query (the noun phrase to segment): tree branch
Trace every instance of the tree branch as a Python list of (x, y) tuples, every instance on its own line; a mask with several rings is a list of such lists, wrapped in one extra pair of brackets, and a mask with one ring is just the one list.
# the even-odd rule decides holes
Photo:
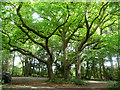
[(16, 8), (17, 7), (13, 4), (9, 2), (5, 2), (8, 4), (12, 5), (14, 7), (12, 8)]
[[(83, 46), (87, 41), (90, 36), (92, 36), (95, 32), (102, 22), (100, 22), (98, 21), (97, 25), (96, 26), (93, 31), (89, 34), (91, 26), (92, 27), (93, 22), (99, 17), (97, 17), (92, 21), (92, 24), (90, 25), (90, 27), (87, 26), (87, 21), (86, 21), (86, 26), (87, 26), (87, 33), (86, 33), (86, 36), (85, 39), (83, 39), (83, 40), (78, 48), (78, 50), (80, 52), (82, 51), (82, 48)], [(104, 12), (106, 8), (104, 8), (108, 4), (108, 2), (102, 6), (102, 8), (100, 9), (99, 16), (101, 15), (101, 18), (103, 18), (104, 15)], [(103, 9), (103, 12), (102, 15), (101, 14), (102, 9)], [(104, 8), (104, 9), (103, 8)]]
[(19, 25), (15, 22), (14, 22), (16, 26), (20, 29), (28, 36), (30, 40), (34, 42), (34, 43), (39, 45), (46, 49), (45, 45), (36, 41), (32, 38), (33, 37), (29, 35), (28, 32), (27, 32)]
[(82, 40), (78, 39), (71, 38), (71, 40), (77, 41), (81, 41)]
[[(77, 61), (79, 60), (77, 58), (75, 59), (74, 60), (70, 62), (69, 66), (70, 66), (76, 62)], [(83, 61), (86, 56), (83, 56), (80, 60), (80, 62), (84, 62)]]
[(74, 24), (77, 19), (79, 15), (79, 13), (74, 20), (65, 27), (71, 27), (69, 26), (73, 25), (73, 22)]
[[(109, 14), (105, 15), (105, 17), (101, 21), (103, 24), (111, 19), (112, 16), (109, 19), (105, 20), (107, 16), (109, 16)], [(104, 20), (105, 20), (105, 21)], [(104, 22), (103, 21), (104, 21)]]
[(108, 3), (107, 1), (107, 3), (103, 5), (100, 9), (99, 13), (94, 19), (91, 23), (90, 27), (88, 28), (91, 28), (96, 19), (101, 15), (102, 10)]
[(18, 7), (17, 10), (17, 14), (19, 17), (22, 23), (23, 27), (27, 28), (27, 30), (31, 31), (35, 34), (42, 38), (47, 39), (47, 37), (41, 34), (40, 34), (33, 29), (27, 26), (24, 21), (20, 13), (20, 10), (22, 6), (22, 2)]
[(70, 15), (69, 14), (65, 22), (57, 27), (52, 33), (52, 34), (47, 37), (50, 38), (60, 27), (66, 24), (68, 20)]
[[(2, 32), (4, 34), (8, 36), (9, 39), (9, 42), (8, 42), (9, 46), (13, 47), (13, 49), (9, 49), (12, 52), (12, 51), (19, 51), (21, 53), (25, 55), (29, 55), (32, 56), (38, 60), (44, 63), (46, 63), (47, 64), (47, 61), (46, 60), (44, 60), (39, 57), (31, 52), (22, 48), (20, 48), (21, 47), (15, 46), (11, 44), (11, 39), (10, 36), (6, 33), (0, 30), (0, 32)], [(8, 48), (7, 49), (8, 49)]]
[(87, 46), (94, 44), (98, 42), (100, 42), (99, 38), (98, 40), (90, 42), (91, 43), (84, 44), (82, 48), (80, 49), (82, 50)]
[[(69, 41), (77, 30), (80, 28), (82, 28), (84, 27), (79, 24), (76, 29), (75, 28), (71, 35), (67, 38), (66, 43), (68, 44)], [(81, 19), (80, 23), (82, 21)]]
[(88, 30), (89, 30), (89, 26), (87, 16), (88, 11), (90, 4), (89, 4), (86, 9), (85, 14), (85, 21), (87, 29)]
[(95, 45), (95, 47), (94, 45), (92, 49), (95, 50), (97, 50), (107, 46), (108, 45), (102, 45), (101, 47), (97, 47), (98, 44)]
[(29, 51), (28, 50), (26, 54), (24, 51), (26, 50), (22, 51), (21, 49), (14, 49), (10, 50), (11, 52), (14, 51), (18, 51), (24, 55), (29, 55), (35, 58), (39, 61), (44, 63), (47, 64), (47, 61), (41, 58)]
[(49, 49), (48, 44), (48, 39), (46, 39), (46, 49), (49, 55), (50, 55), (50, 60), (49, 58), (51, 64), (53, 61), (53, 56)]
[(20, 19), (22, 22), (23, 27), (27, 28), (27, 30), (31, 31), (35, 34), (42, 38), (46, 39), (46, 46), (41, 43), (38, 42), (33, 39), (22, 27), (16, 24), (30, 39), (35, 43), (40, 45), (47, 50), (48, 54), (49, 54), (51, 59), (49, 60), (53, 60), (52, 54), (51, 54), (49, 49), (48, 46), (48, 39), (56, 32), (58, 28), (66, 23), (66, 22), (56, 28), (56, 29), (51, 35), (47, 37), (43, 35), (40, 34), (34, 30), (27, 26), (23, 20), (23, 19), (19, 11), (21, 10), (19, 9), (23, 6), (22, 5), (21, 3), (17, 9), (17, 13), (20, 18)]
[(17, 40), (17, 41), (21, 39), (25, 39), (24, 41), (20, 40), (22, 41), (18, 41), (24, 44), (26, 43), (26, 40), (27, 42), (29, 38), (26, 39), (24, 38), (20, 38), (18, 39)]
[(109, 27), (115, 23), (115, 21), (116, 21), (118, 20), (114, 20), (112, 23), (106, 26), (101, 29), (102, 30), (108, 27)]
[(90, 34), (90, 36), (92, 36), (100, 25), (101, 23), (99, 21), (98, 23), (94, 29)]
[(48, 18), (41, 16), (40, 17), (49, 21), (50, 21)]
[[(60, 27), (66, 24), (68, 20), (70, 15), (68, 10), (68, 15), (67, 18), (64, 23), (58, 26), (51, 34), (51, 35), (48, 36), (49, 39)], [(68, 5), (67, 8), (68, 9)]]

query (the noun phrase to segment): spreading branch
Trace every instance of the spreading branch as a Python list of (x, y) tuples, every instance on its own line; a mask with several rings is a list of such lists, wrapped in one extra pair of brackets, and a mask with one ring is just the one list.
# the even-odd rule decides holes
[[(88, 16), (87, 15), (90, 4), (89, 4), (86, 9), (85, 14), (85, 21), (87, 29), (88, 31), (89, 29), (88, 18), (87, 19)], [(87, 33), (88, 33), (88, 32), (87, 31)]]
[(18, 51), (22, 54), (25, 55), (29, 55), (37, 59), (37, 60), (46, 64), (49, 63), (47, 61), (41, 58), (29, 51), (26, 52), (28, 53), (24, 52), (27, 50), (22, 51), (24, 50), (18, 49), (14, 49), (10, 50), (11, 52), (14, 51)]
[(80, 22), (83, 20), (81, 20), (78, 25), (76, 29), (75, 28), (71, 35), (67, 38), (66, 43), (68, 43), (70, 39), (74, 36), (75, 32), (80, 28), (82, 28), (84, 27), (80, 25)]
[(64, 23), (60, 25), (53, 31), (51, 35), (48, 36), (49, 39), (60, 27), (65, 25), (66, 24), (68, 20), (70, 15), (68, 13), (68, 16)]
[(100, 42), (99, 38), (98, 40), (93, 41), (89, 43), (82, 45), (84, 46), (80, 49), (82, 50), (87, 46)]
[(78, 41), (82, 41), (79, 39), (71, 38), (71, 40)]
[(8, 36), (9, 40), (8, 42), (9, 46), (13, 47), (13, 49), (8, 49), (12, 52), (13, 51), (18, 51), (23, 54), (25, 55), (29, 55), (32, 56), (38, 60), (44, 63), (47, 63), (47, 61), (43, 59), (42, 59), (36, 55), (29, 51), (17, 46), (11, 44), (11, 39), (9, 35), (8, 33), (7, 35), (7, 33), (0, 30), (0, 32), (1, 32), (6, 35)]
[(23, 3), (22, 3), (18, 6), (17, 10), (17, 14), (19, 17), (22, 23), (23, 27), (27, 28), (27, 30), (31, 31), (35, 34), (42, 38), (47, 39), (47, 37), (43, 35), (38, 33), (38, 32), (31, 28), (27, 26), (23, 19), (21, 13), (20, 15), (20, 10), (22, 6)]
[(9, 2), (5, 2), (8, 4), (13, 6), (13, 8), (15, 8), (17, 7), (13, 4)]
[(107, 46), (108, 45), (103, 45), (99, 47), (96, 46), (99, 46), (97, 45), (101, 43), (96, 43), (98, 44), (96, 44), (91, 48), (94, 50), (98, 50), (102, 48)]
[[(90, 37), (91, 36), (95, 33), (97, 29), (105, 19), (107, 16), (107, 14), (104, 18), (103, 15), (104, 17), (104, 13), (107, 7), (106, 5), (109, 3), (107, 2), (108, 3), (104, 4), (100, 10), (99, 14), (100, 18), (100, 19), (97, 24), (93, 31), (90, 33)], [(101, 13), (103, 9), (103, 13), (101, 15)], [(106, 6), (106, 7), (105, 8), (105, 6)], [(102, 18), (103, 18), (103, 19), (102, 20)], [(92, 28), (92, 25), (91, 26)]]
[(99, 14), (95, 17), (91, 23), (89, 28), (91, 28), (96, 19), (98, 19), (99, 15), (100, 16), (103, 9), (108, 3), (107, 1), (107, 3), (103, 5), (100, 9)]
[(43, 44), (33, 39), (32, 36), (30, 36), (28, 32), (22, 28), (23, 27), (19, 25), (15, 22), (14, 22), (16, 26), (20, 29), (27, 35), (30, 40), (34, 42), (34, 43), (39, 45), (46, 49), (46, 46)]
[(89, 4), (86, 9), (85, 14), (85, 21), (87, 29), (86, 37), (85, 37), (78, 48), (78, 51), (81, 52), (82, 50), (81, 49), (83, 46), (87, 41), (90, 36), (89, 34), (90, 32), (90, 28), (88, 22), (87, 15), (90, 4)]
[(78, 61), (83, 62), (83, 60), (84, 60), (86, 56), (84, 56), (78, 60), (78, 58), (75, 59), (71, 61), (68, 65), (70, 66), (76, 62)]
[(48, 36), (49, 39), (60, 27), (65, 25), (67, 23), (70, 16), (70, 13), (68, 9), (68, 4), (67, 6), (68, 14), (67, 18), (64, 23), (58, 26), (51, 34), (51, 35)]
[(103, 27), (101, 30), (103, 30), (108, 27), (112, 26), (112, 25), (116, 23), (114, 22), (118, 20), (114, 20), (113, 22), (108, 25)]
[[(20, 38), (16, 40), (24, 44), (30, 39), (28, 38), (24, 39), (26, 38)], [(24, 40), (24, 41), (23, 42), (23, 40)]]
[[(101, 23), (103, 22), (99, 21), (98, 22), (95, 28), (93, 29), (93, 31), (89, 34), (90, 31), (90, 28), (91, 28), (93, 23), (94, 23), (95, 20), (100, 16), (100, 18), (102, 19), (104, 15), (104, 12), (106, 8), (105, 6), (109, 3), (108, 2), (101, 7), (99, 14), (92, 22), (91, 24), (90, 27), (87, 25), (88, 20), (87, 19), (85, 20), (86, 21), (86, 26), (87, 26), (87, 33), (86, 33), (86, 36), (85, 39), (83, 39), (83, 40), (78, 48), (78, 50), (80, 52), (82, 51), (82, 47), (83, 47), (83, 45), (86, 43), (89, 37), (92, 36), (95, 33), (98, 27), (100, 26)], [(102, 11), (103, 10), (103, 13), (101, 14)], [(86, 15), (85, 16), (86, 17)], [(105, 8), (104, 8), (105, 7)], [(87, 11), (87, 10), (86, 10)], [(104, 19), (105, 19), (105, 18)]]

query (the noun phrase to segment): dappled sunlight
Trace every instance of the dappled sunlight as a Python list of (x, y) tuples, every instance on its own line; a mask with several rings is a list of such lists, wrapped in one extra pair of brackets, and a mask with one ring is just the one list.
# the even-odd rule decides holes
[(84, 82), (93, 83), (104, 83), (108, 84), (108, 82), (102, 81), (86, 81)]

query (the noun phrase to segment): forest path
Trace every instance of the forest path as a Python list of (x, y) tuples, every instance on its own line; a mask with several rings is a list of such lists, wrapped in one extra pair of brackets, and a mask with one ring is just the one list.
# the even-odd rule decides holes
[[(21, 79), (25, 79), (36, 80), (47, 80), (49, 78), (38, 78), (34, 77), (36, 78), (30, 77), (12, 77), (12, 79), (17, 79), (15, 80), (19, 79), (17, 80)], [(89, 80), (85, 80), (85, 82), (91, 83), (95, 83), (108, 84), (115, 84), (115, 82), (111, 82), (103, 81), (99, 81)]]
[(58, 88), (63, 88), (61, 89), (66, 88), (66, 89), (69, 88), (89, 88), (90, 89), (91, 87), (92, 90), (96, 88), (98, 89), (99, 88), (105, 88), (110, 84), (114, 84), (114, 82), (110, 82), (100, 81), (85, 81), (89, 83), (89, 85), (87, 86), (80, 86), (73, 84), (58, 84), (48, 83), (44, 81), (48, 79), (46, 78), (36, 78), (28, 77), (30, 78), (22, 77), (12, 77), (12, 82), (5, 86), (7, 88), (25, 88), (38, 89), (39, 88), (41, 90), (45, 90), (43, 88), (49, 89), (53, 90), (57, 88), (59, 90)]

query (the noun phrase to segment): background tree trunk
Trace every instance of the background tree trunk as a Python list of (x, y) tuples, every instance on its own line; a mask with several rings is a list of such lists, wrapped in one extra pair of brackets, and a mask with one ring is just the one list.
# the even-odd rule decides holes
[(92, 60), (92, 74), (95, 80), (95, 62), (96, 61)]
[(108, 56), (111, 66), (110, 75), (109, 79), (110, 77), (110, 80), (112, 80), (114, 76), (113, 77), (114, 69), (113, 62), (111, 54), (108, 55)]
[(106, 72), (104, 64), (104, 61), (102, 57), (102, 62), (103, 70), (104, 80), (107, 80)]
[(89, 69), (89, 61), (87, 61), (87, 65), (86, 70), (85, 78), (88, 79)]
[(12, 71), (12, 75), (11, 76), (15, 75), (14, 74), (14, 66), (15, 56), (15, 52), (13, 52), (13, 60)]
[(81, 63), (79, 59), (78, 62), (76, 65), (76, 79), (79, 79), (81, 75)]
[(29, 67), (28, 56), (25, 56), (25, 61), (24, 72), (25, 76), (27, 76), (28, 78), (29, 74)]
[(99, 63), (100, 75), (100, 79), (103, 80), (102, 75), (102, 67), (101, 63)]

